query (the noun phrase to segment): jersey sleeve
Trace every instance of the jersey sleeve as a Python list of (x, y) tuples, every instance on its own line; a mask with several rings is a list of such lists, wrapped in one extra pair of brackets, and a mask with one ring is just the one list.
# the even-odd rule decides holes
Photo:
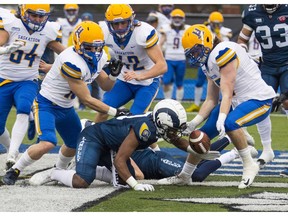
[(46, 26), (47, 25), (48, 25), (47, 28), (48, 26), (47, 37), (52, 41), (56, 41), (61, 42), (62, 38), (62, 30), (61, 25), (57, 22), (47, 22)]
[(0, 30), (7, 30), (8, 27), (8, 29), (12, 26), (14, 26), (13, 23), (16, 18), (15, 15), (10, 12), (11, 11), (3, 8), (0, 8)]
[(157, 43), (159, 39), (157, 31), (153, 27), (146, 23), (142, 22), (141, 21), (141, 26), (135, 28), (140, 28), (138, 29), (137, 30), (137, 37), (136, 35), (137, 44), (144, 47), (144, 48), (148, 48), (152, 47), (157, 44)]
[(227, 47), (219, 51), (218, 55), (216, 57), (216, 63), (220, 69), (221, 68), (224, 67), (230, 62), (237, 58), (237, 56), (235, 51)]
[(256, 9), (256, 5), (249, 5), (248, 8), (245, 9), (242, 13), (242, 23), (245, 25), (249, 26), (251, 29), (253, 25), (254, 20), (253, 22), (253, 20), (255, 17), (255, 15), (253, 15), (253, 11), (257, 10)]
[(138, 141), (139, 141), (140, 146), (149, 144), (148, 145), (152, 144), (157, 141), (156, 133), (156, 129), (154, 125), (153, 125), (151, 121), (146, 120), (144, 121), (138, 121), (133, 127), (134, 132)]
[(70, 62), (64, 62), (64, 63), (61, 68), (61, 73), (62, 77), (63, 75), (70, 78), (80, 80), (82, 79), (82, 73), (80, 68), (79, 68), (75, 65)]

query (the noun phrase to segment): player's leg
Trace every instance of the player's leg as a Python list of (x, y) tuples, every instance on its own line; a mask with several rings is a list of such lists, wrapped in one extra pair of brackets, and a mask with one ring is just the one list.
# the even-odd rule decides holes
[(9, 132), (5, 126), (9, 113), (13, 104), (13, 89), (14, 84), (12, 83), (7, 84), (3, 85), (4, 80), (0, 78), (0, 143), (3, 144), (6, 149), (7, 153), (8, 152), (10, 144), (10, 136)]
[(36, 124), (36, 129), (39, 136), (39, 143), (32, 145), (23, 153), (18, 161), (8, 170), (3, 178), (3, 183), (10, 185), (14, 185), (21, 171), (23, 171), (25, 168), (41, 158), (45, 154), (55, 147), (57, 140), (55, 130), (55, 117), (52, 102), (43, 104), (45, 100), (48, 101), (48, 100), (38, 96), (39, 103), (35, 102), (36, 112), (35, 118)]
[(163, 74), (162, 79), (163, 87), (164, 97), (165, 99), (169, 98), (168, 99), (172, 98), (173, 84), (173, 78), (175, 70), (174, 65), (173, 67), (174, 61), (166, 60), (167, 65), (168, 69), (166, 73)]
[(176, 90), (176, 100), (180, 102), (181, 102), (184, 96), (184, 89), (183, 84), (186, 71), (186, 61), (177, 61), (177, 64), (175, 74), (175, 80), (177, 89)]
[(22, 81), (24, 82), (19, 82), (17, 83), (18, 87), (16, 91), (15, 90), (14, 98), (15, 104), (17, 111), (16, 120), (13, 126), (11, 134), (11, 141), (9, 151), (7, 156), (6, 169), (9, 169), (15, 162), (19, 152), (19, 148), (23, 140), (28, 128), (28, 122), (29, 116), (33, 101), (36, 96), (38, 92), (38, 83), (35, 81)]
[[(124, 82), (120, 80), (116, 80), (116, 81), (113, 88), (109, 91), (104, 93), (102, 102), (103, 101), (106, 104), (112, 107), (117, 108), (118, 108), (124, 105), (132, 99), (133, 99), (133, 93), (130, 88), (132, 85), (126, 82)], [(108, 114), (99, 113), (99, 111), (96, 115), (95, 120), (95, 122), (102, 122), (108, 119)]]
[(254, 162), (250, 153), (245, 135), (241, 127), (253, 125), (258, 123), (263, 120), (268, 116), (270, 112), (270, 107), (272, 102), (272, 98), (268, 100), (262, 101), (255, 100), (251, 100), (244, 102), (237, 106), (234, 110), (230, 112), (225, 121), (225, 129), (227, 134), (238, 151), (243, 163), (243, 173), (242, 180), (239, 185), (239, 188), (245, 188), (251, 185), (253, 181), (259, 170), (259, 166)]

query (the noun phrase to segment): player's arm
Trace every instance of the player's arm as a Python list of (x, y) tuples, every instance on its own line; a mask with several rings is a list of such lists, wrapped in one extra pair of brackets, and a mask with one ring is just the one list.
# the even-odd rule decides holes
[(220, 108), (220, 113), (223, 113), (227, 115), (229, 112), (231, 107), (231, 103), (233, 95), (234, 88), (236, 79), (237, 71), (237, 67), (238, 59), (234, 59), (234, 60), (228, 63), (223, 67), (220, 70), (221, 78), (220, 85), (222, 97)]
[(161, 35), (159, 44), (163, 51), (163, 48), (162, 48), (167, 39), (167, 37), (165, 33), (166, 32), (161, 32)]
[(97, 78), (96, 79), (97, 82), (99, 86), (102, 90), (107, 91), (111, 90), (114, 85), (114, 81), (112, 81), (106, 73), (106, 72), (102, 70), (99, 74)]
[(248, 45), (247, 47), (250, 38), (253, 31), (249, 26), (244, 24), (242, 28), (238, 37), (237, 42), (239, 44), (248, 51)]
[(132, 158), (130, 158), (130, 162), (134, 170), (135, 174), (135, 178), (138, 180), (143, 180), (145, 177), (142, 171), (141, 170)]
[(0, 30), (0, 46), (2, 46), (8, 42), (9, 37), (9, 33), (5, 30)]
[(136, 179), (132, 176), (128, 168), (126, 163), (129, 159), (132, 154), (136, 149), (138, 145), (139, 142), (136, 137), (135, 133), (133, 129), (130, 129), (130, 131), (128, 135), (122, 143), (116, 155), (114, 163), (115, 167), (117, 170), (119, 175), (129, 186), (135, 190), (142, 191), (154, 191), (154, 187), (152, 185), (146, 184), (139, 184)]
[(116, 116), (117, 114), (117, 109), (114, 108), (107, 105), (101, 101), (97, 99), (92, 97), (86, 83), (79, 79), (76, 79), (72, 78), (65, 76), (67, 77), (65, 77), (69, 84), (71, 90), (80, 100), (83, 104), (94, 110), (98, 111), (102, 113), (108, 114), (112, 116)]
[(47, 46), (48, 48), (52, 49), (55, 53), (59, 54), (64, 50), (65, 50), (66, 47), (62, 45), (59, 41), (52, 41), (48, 43)]

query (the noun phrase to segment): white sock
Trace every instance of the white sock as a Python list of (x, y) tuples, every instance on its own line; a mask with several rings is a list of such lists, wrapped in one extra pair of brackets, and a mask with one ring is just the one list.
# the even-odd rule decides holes
[(262, 121), (257, 124), (257, 126), (258, 132), (260, 136), (262, 145), (263, 145), (263, 151), (270, 151), (272, 150), (271, 143), (272, 142), (271, 137), (271, 129), (272, 131), (270, 116), (269, 116)]
[(25, 169), (28, 166), (35, 162), (36, 160), (31, 159), (31, 158), (28, 153), (28, 150), (26, 150), (22, 155), (19, 160), (14, 164), (12, 168), (14, 169), (16, 168), (21, 171)]
[(73, 177), (76, 172), (75, 170), (70, 170), (56, 169), (51, 172), (51, 178), (52, 180), (56, 180), (62, 183), (67, 186), (72, 187), (73, 187)]
[(194, 90), (194, 97), (195, 95), (194, 103), (198, 106), (200, 106), (202, 94), (203, 92), (203, 87), (195, 87)]
[(237, 158), (237, 154), (236, 156), (235, 151), (231, 151), (233, 150), (229, 151), (219, 156), (221, 157), (217, 158), (221, 163), (222, 165), (228, 163), (232, 161), (236, 158)]
[(7, 152), (8, 152), (10, 144), (10, 135), (8, 130), (7, 129), (6, 127), (5, 130), (3, 133), (0, 137), (0, 144), (1, 144), (5, 147), (6, 151)]
[(18, 154), (19, 148), (23, 140), (28, 128), (28, 123), (29, 115), (25, 114), (17, 114), (15, 123), (14, 124), (11, 135), (11, 141), (9, 151), (9, 155), (10, 155), (15, 158), (16, 158)]
[(171, 86), (168, 91), (164, 92), (164, 95), (165, 99), (171, 99), (172, 97), (172, 92), (173, 88)]
[(184, 88), (183, 87), (181, 88), (176, 90), (176, 100), (180, 102), (182, 101), (184, 94)]
[(74, 156), (72, 157), (67, 157), (62, 154), (61, 149), (61, 147), (58, 154), (58, 156), (59, 156), (57, 161), (56, 164), (56, 168), (62, 169), (66, 169), (71, 160), (75, 157)]
[(238, 152), (241, 158), (243, 163), (243, 167), (245, 167), (247, 165), (254, 163), (253, 159), (250, 152), (250, 150), (247, 146), (247, 148), (240, 150), (238, 150)]
[(96, 169), (96, 174), (95, 179), (109, 183), (113, 182), (112, 181), (112, 172), (104, 166), (97, 166)]
[(34, 121), (34, 116), (33, 111), (30, 111), (29, 117), (29, 121)]
[(196, 168), (196, 165), (190, 163), (186, 161), (184, 165), (180, 174), (178, 175), (183, 175), (191, 177), (193, 173)]

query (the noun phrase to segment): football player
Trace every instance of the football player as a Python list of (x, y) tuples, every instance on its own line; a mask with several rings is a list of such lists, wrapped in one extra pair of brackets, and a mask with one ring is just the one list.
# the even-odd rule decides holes
[(58, 160), (56, 163), (56, 168), (66, 168), (69, 162), (74, 156), (78, 137), (81, 130), (81, 124), (78, 116), (73, 107), (73, 101), (76, 95), (80, 98), (83, 103), (92, 109), (101, 112), (106, 113), (111, 116), (118, 116), (122, 114), (127, 114), (128, 110), (121, 110), (113, 108), (94, 98), (90, 94), (87, 84), (96, 79), (99, 85), (106, 91), (111, 89), (114, 83), (116, 77), (120, 73), (121, 67), (118, 66), (119, 62), (110, 62), (108, 66), (111, 73), (109, 76), (102, 70), (107, 60), (107, 55), (103, 52), (104, 42), (104, 35), (99, 25), (91, 21), (86, 21), (81, 23), (74, 29), (73, 36), (74, 46), (66, 49), (58, 56), (53, 64), (51, 69), (47, 74), (42, 83), (40, 92), (34, 102), (36, 130), (39, 138), (39, 143), (31, 146), (26, 150), (18, 161), (8, 170), (3, 178), (3, 182), (8, 185), (14, 185), (21, 171), (26, 167), (42, 157), (46, 153), (55, 147), (57, 141), (55, 127), (65, 143), (61, 147)]
[[(182, 41), (186, 57), (189, 58), (191, 64), (201, 67), (208, 80), (207, 96), (199, 112), (192, 121), (187, 123), (188, 127), (187, 132), (191, 132), (207, 118), (202, 130), (212, 139), (218, 135), (220, 138), (227, 134), (238, 151), (243, 163), (243, 170), (242, 179), (238, 187), (240, 189), (249, 187), (253, 182), (259, 170), (259, 165), (252, 159), (242, 127), (250, 126), (262, 121), (269, 116), (271, 110), (272, 100), (276, 95), (272, 87), (267, 85), (261, 77), (259, 69), (256, 63), (251, 59), (243, 48), (239, 44), (228, 41), (221, 42), (218, 38), (214, 36), (207, 26), (198, 24), (192, 26), (186, 30), (183, 36)], [(178, 176), (162, 180), (176, 184), (190, 184), (190, 177), (195, 169), (194, 165), (190, 163), (191, 158), (189, 155), (181, 172)], [(220, 104), (218, 103), (220, 91), (222, 96)]]
[(62, 30), (62, 43), (66, 48), (68, 45), (68, 43), (69, 37), (73, 31), (76, 26), (82, 21), (78, 16), (79, 8), (78, 4), (65, 4), (63, 9), (65, 17), (66, 18), (58, 18), (57, 21), (61, 26)]
[[(224, 17), (223, 16), (220, 12), (216, 11), (210, 13), (207, 23), (207, 27), (222, 41), (228, 41), (231, 39), (232, 35), (232, 30), (229, 28), (223, 26), (224, 21)], [(199, 66), (197, 74), (197, 79), (196, 84), (194, 90), (194, 103), (190, 104), (192, 105), (185, 110), (188, 112), (198, 112), (200, 108), (201, 99), (203, 92), (203, 85), (204, 85), (206, 81), (206, 77), (202, 70)]]
[[(286, 33), (287, 25), (287, 20), (286, 16), (288, 11), (288, 6), (286, 5), (272, 4), (262, 5), (251, 5), (243, 11), (242, 18), (243, 26), (238, 38), (237, 42), (247, 50), (247, 44), (252, 35), (255, 31), (255, 36), (261, 46), (262, 56), (260, 65), (261, 76), (268, 85), (272, 86), (275, 92), (278, 92), (278, 88), (280, 87), (280, 93), (284, 94), (288, 92), (288, 55), (287, 57), (288, 46)], [(259, 162), (264, 165), (274, 159), (274, 153), (271, 144), (271, 121), (269, 116), (268, 118), (258, 124), (257, 125), (263, 147), (263, 152), (259, 158)], [(287, 101), (287, 105), (282, 106), (287, 115), (288, 113), (288, 99)], [(286, 170), (287, 174), (288, 170)]]
[(10, 146), (7, 158), (6, 171), (14, 164), (18, 154), (19, 147), (27, 131), (29, 115), (33, 101), (38, 92), (38, 70), (41, 58), (47, 46), (57, 53), (59, 53), (65, 49), (59, 41), (61, 40), (61, 33), (59, 24), (47, 21), (50, 15), (50, 4), (23, 4), (19, 9), (20, 11), (14, 15), (8, 10), (0, 9), (0, 98), (0, 139), (4, 144), (9, 142), (9, 136), (5, 127), (6, 121), (12, 105), (15, 105), (17, 112), (16, 120), (12, 129)]
[(176, 100), (180, 101), (183, 99), (184, 93), (183, 82), (186, 70), (186, 60), (183, 47), (182, 48), (181, 39), (184, 32), (189, 26), (185, 24), (185, 13), (180, 9), (175, 9), (170, 13), (171, 20), (171, 24), (167, 24), (162, 26), (161, 31), (160, 44), (161, 48), (166, 43), (165, 54), (165, 59), (168, 66), (168, 71), (164, 74), (162, 78), (164, 94), (165, 98), (172, 98), (173, 83), (175, 82), (177, 88), (176, 91)]
[[(217, 152), (211, 152), (201, 155), (194, 152), (186, 139), (181, 138), (182, 134), (186, 127), (186, 122), (187, 118), (185, 110), (179, 102), (171, 99), (166, 99), (157, 103), (154, 108), (152, 113), (137, 115), (119, 117), (102, 122), (86, 127), (81, 133), (78, 140), (76, 159), (76, 170), (61, 170), (53, 168), (50, 173), (51, 179), (59, 181), (68, 186), (76, 188), (86, 188), (94, 181), (96, 173), (96, 165), (106, 166), (106, 168), (111, 169), (110, 150), (116, 151), (116, 155), (113, 163), (121, 180), (128, 184), (133, 189), (139, 191), (153, 191), (154, 187), (149, 184), (140, 184), (132, 175), (126, 163), (132, 154), (137, 149), (144, 149), (156, 142), (159, 136), (183, 150), (191, 152), (198, 162), (198, 158), (213, 159), (220, 154)], [(107, 157), (110, 160), (102, 160)]]

